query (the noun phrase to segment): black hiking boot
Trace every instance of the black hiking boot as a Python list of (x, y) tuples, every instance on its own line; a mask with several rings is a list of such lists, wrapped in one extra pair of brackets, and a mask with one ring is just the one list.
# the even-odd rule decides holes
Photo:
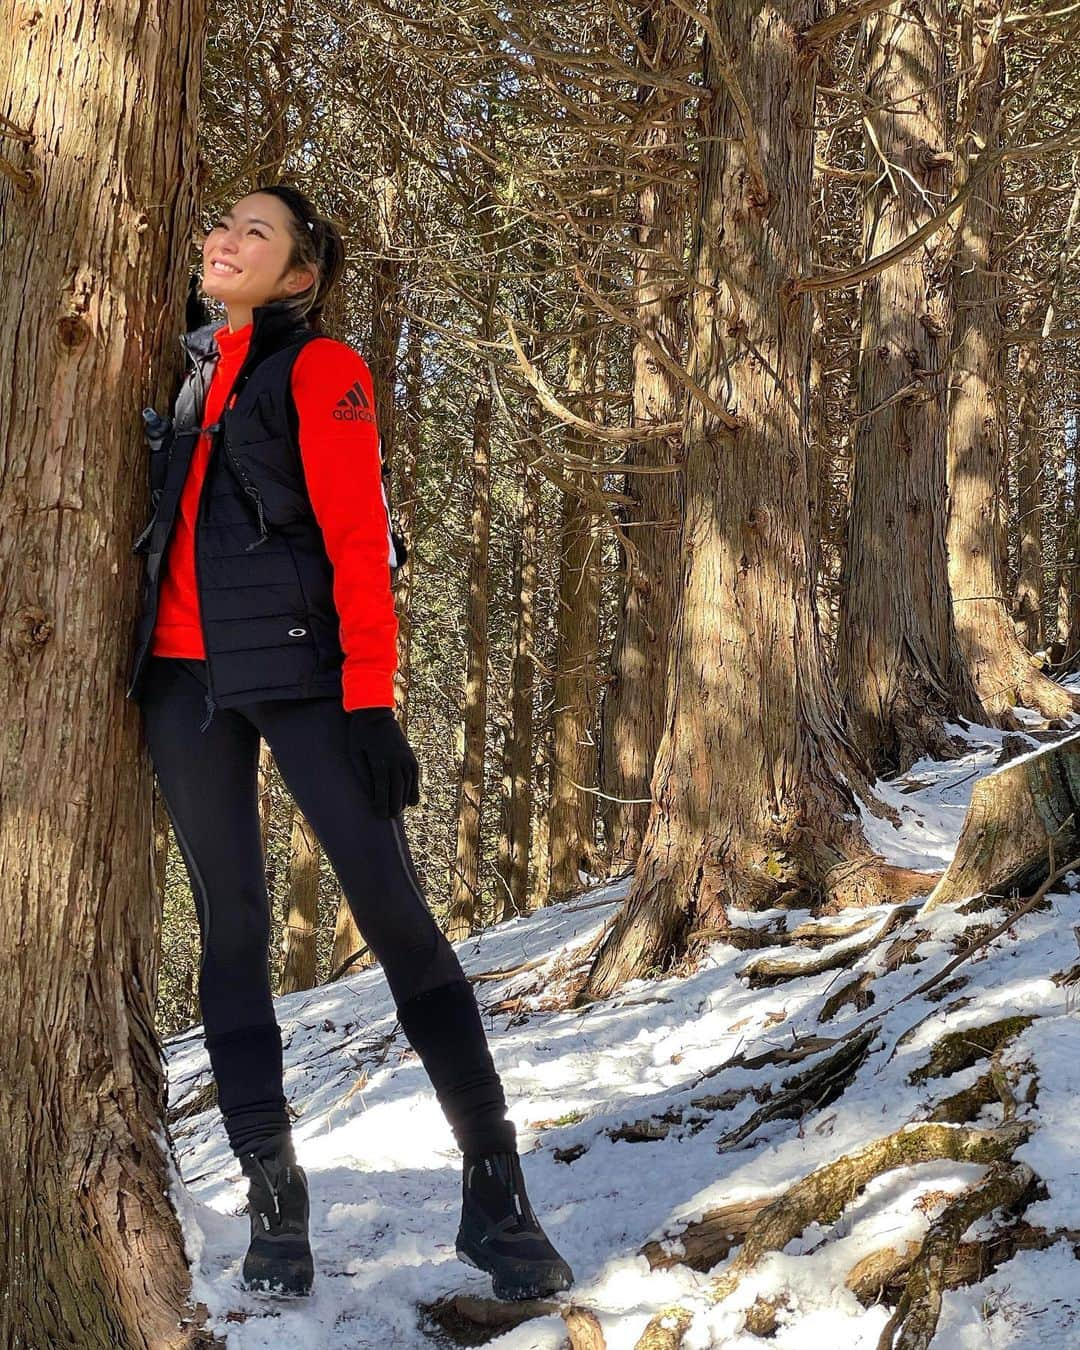
[(313, 1260), (308, 1238), (309, 1200), (306, 1173), (296, 1160), (291, 1137), (285, 1135), (270, 1152), (243, 1154), (240, 1158), (241, 1168), (249, 1180), (249, 1212), (251, 1224), (251, 1242), (243, 1264), (241, 1287), (248, 1291), (298, 1297), (309, 1295), (313, 1280)]
[(463, 1209), (455, 1247), (460, 1260), (492, 1275), (494, 1296), (501, 1299), (516, 1300), (547, 1296), (571, 1286), (574, 1273), (546, 1236), (528, 1200), (518, 1152), (465, 1153), (462, 1176)]

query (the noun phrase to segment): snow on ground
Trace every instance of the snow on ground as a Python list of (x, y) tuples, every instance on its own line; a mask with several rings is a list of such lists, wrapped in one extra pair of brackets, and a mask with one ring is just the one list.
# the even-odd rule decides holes
[[(695, 1312), (685, 1349), (761, 1347), (743, 1327), (745, 1310), (760, 1295), (788, 1294), (772, 1344), (779, 1350), (875, 1348), (889, 1312), (883, 1306), (863, 1308), (843, 1282), (854, 1262), (877, 1248), (918, 1240), (948, 1197), (984, 1173), (972, 1164), (931, 1163), (886, 1174), (872, 1182), (828, 1230), (815, 1226), (761, 1263), (723, 1303), (709, 1300), (709, 1283), (729, 1262), (704, 1275), (683, 1267), (652, 1271), (638, 1249), (720, 1204), (779, 1191), (818, 1166), (928, 1113), (931, 1103), (975, 1081), (979, 1066), (913, 1087), (907, 1079), (940, 1034), (1027, 1012), (1039, 1018), (1011, 1043), (1006, 1063), (1034, 1062), (1038, 1085), (1034, 1133), (1015, 1155), (1033, 1167), (1047, 1188), (1025, 1217), (1046, 1229), (1077, 1227), (1080, 1166), (1075, 1120), (1080, 1090), (1080, 996), (1049, 978), (1079, 960), (1080, 878), (1070, 874), (1045, 911), (1029, 914), (962, 969), (970, 977), (961, 1000), (900, 999), (944, 964), (967, 921), (948, 908), (918, 921), (929, 932), (918, 961), (884, 973), (880, 949), (851, 959), (847, 967), (753, 990), (739, 974), (752, 955), (716, 942), (694, 975), (625, 985), (616, 997), (577, 1011), (544, 1011), (560, 979), (615, 911), (630, 882), (594, 887), (567, 903), (503, 924), (457, 946), (470, 974), (546, 956), (543, 966), (476, 985), (482, 1009), (522, 993), (527, 1018), (487, 1013), (491, 1049), (504, 1081), (531, 1199), (549, 1235), (576, 1271), (572, 1300), (596, 1312), (610, 1350), (632, 1347), (655, 1311), (677, 1303)], [(186, 1187), (172, 1185), (193, 1270), (193, 1299), (207, 1304), (210, 1328), (233, 1350), (410, 1350), (435, 1344), (416, 1306), (457, 1290), (490, 1295), (489, 1277), (457, 1261), (453, 1246), (460, 1206), (460, 1157), (421, 1066), (397, 1024), (381, 971), (276, 1000), (297, 1149), (310, 1181), (316, 1281), (311, 1298), (291, 1303), (243, 1293), (236, 1283), (248, 1239), (245, 1184), (227, 1145), (216, 1107), (181, 1120), (172, 1130)], [(826, 1025), (817, 1021), (824, 999), (858, 970), (873, 970), (882, 1035), (842, 1098), (800, 1120), (769, 1121), (732, 1150), (717, 1152), (716, 1141), (757, 1109), (753, 1096), (711, 1115), (690, 1105), (695, 1096), (779, 1082), (780, 1071), (724, 1064), (811, 1035), (839, 1035), (865, 1016), (849, 1007)], [(1080, 1347), (1080, 1266), (1064, 1240), (1045, 1250), (1019, 1253), (981, 1283), (946, 1294), (935, 1350), (1026, 1350), (1035, 1346)], [(963, 732), (969, 752), (953, 762), (922, 761), (880, 792), (899, 813), (899, 826), (861, 812), (874, 844), (893, 861), (932, 872), (949, 862), (974, 782), (994, 767), (1002, 735), (974, 726)], [(167, 1042), (171, 1104), (181, 1103), (210, 1080), (199, 1027)], [(504, 1350), (562, 1350), (567, 1336), (561, 1317), (530, 1321), (488, 1342)], [(608, 1130), (680, 1107), (685, 1120), (655, 1142), (614, 1141)], [(809, 916), (776, 912), (737, 917), (758, 927), (783, 917), (790, 929)], [(553, 1155), (576, 1144), (586, 1150), (568, 1164)], [(986, 1107), (978, 1123), (1000, 1122), (1000, 1107)]]

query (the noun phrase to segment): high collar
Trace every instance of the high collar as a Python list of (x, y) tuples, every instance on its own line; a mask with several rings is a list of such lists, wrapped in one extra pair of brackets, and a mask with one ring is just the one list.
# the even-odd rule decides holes
[[(265, 305), (253, 307), (249, 352), (262, 354), (288, 345), (293, 334), (310, 331), (310, 326), (304, 317), (297, 318), (288, 308), (286, 301), (276, 300)], [(193, 357), (215, 362), (220, 356), (220, 350), (213, 334), (228, 327), (227, 321), (211, 322), (181, 336), (180, 341)]]

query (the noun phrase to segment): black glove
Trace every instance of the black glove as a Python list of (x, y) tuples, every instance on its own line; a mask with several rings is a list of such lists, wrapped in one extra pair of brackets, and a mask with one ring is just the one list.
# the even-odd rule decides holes
[(397, 816), (408, 805), (419, 804), (419, 765), (392, 709), (386, 706), (349, 710), (349, 752), (364, 784), (368, 788), (376, 815), (382, 817)]

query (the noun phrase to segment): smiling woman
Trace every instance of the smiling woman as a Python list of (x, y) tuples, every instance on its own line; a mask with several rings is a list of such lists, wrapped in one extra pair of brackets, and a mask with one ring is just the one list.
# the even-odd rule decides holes
[(225, 304), (232, 332), (250, 323), (255, 305), (265, 303), (268, 296), (295, 302), (295, 309), (315, 331), (321, 331), (320, 315), (328, 295), (338, 283), (344, 263), (344, 249), (340, 234), (330, 222), (317, 218), (302, 195), (280, 184), (239, 198), (231, 210), (223, 212), (203, 238), (203, 292)]
[(251, 1244), (241, 1271), (244, 1288), (307, 1294), (314, 1278), (306, 1173), (297, 1160), (283, 1086), (283, 1056), (268, 973), (269, 907), (256, 801), (259, 745), (265, 738), (284, 781), (332, 865), (362, 938), (381, 963), (408, 1041), (422, 1061), (464, 1158), (458, 1255), (492, 1274), (497, 1296), (542, 1296), (569, 1286), (573, 1273), (543, 1232), (526, 1195), (512, 1122), (471, 985), (424, 898), (399, 816), (419, 799), (419, 766), (394, 714), (398, 627), (390, 574), (404, 559), (388, 520), (372, 374), (359, 352), (321, 332), (320, 314), (344, 267), (342, 236), (295, 188), (280, 184), (246, 195), (220, 216), (203, 240), (203, 291), (223, 303), (228, 322), (203, 324), (182, 337), (192, 365), (175, 405), (155, 517), (137, 544), (147, 561), (130, 695), (139, 699), (151, 759), (191, 882), (200, 930), (199, 1000), (225, 1131), (250, 1185)]

